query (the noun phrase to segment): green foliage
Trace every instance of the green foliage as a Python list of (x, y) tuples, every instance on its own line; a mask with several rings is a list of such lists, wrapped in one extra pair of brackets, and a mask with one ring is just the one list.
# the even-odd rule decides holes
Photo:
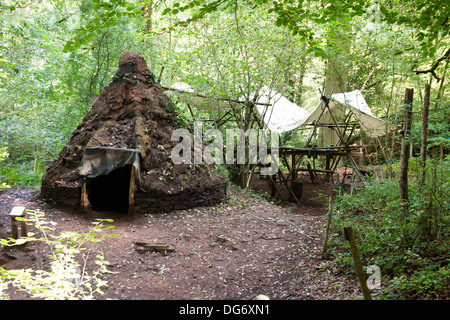
[(217, 11), (220, 6), (225, 3), (230, 2), (227, 0), (217, 0), (211, 1), (207, 3), (203, 0), (202, 1), (194, 0), (195, 1), (190, 1), (185, 5), (181, 5), (179, 1), (172, 4), (172, 7), (166, 7), (162, 12), (162, 16), (170, 14), (174, 15), (185, 12), (185, 11), (194, 8), (199, 10), (192, 15), (192, 16), (185, 20), (178, 21), (171, 26), (163, 29), (163, 31), (168, 31), (173, 30), (178, 27), (185, 27), (189, 24), (203, 18), (208, 14)]
[(96, 13), (95, 17), (86, 24), (81, 26), (76, 29), (76, 34), (72, 40), (67, 41), (64, 47), (64, 52), (71, 52), (77, 50), (82, 46), (91, 43), (95, 37), (103, 34), (107, 28), (118, 26), (121, 17), (135, 18), (138, 15), (143, 13), (138, 6), (133, 2), (122, 0), (93, 0), (89, 3), (86, 3), (84, 7), (84, 11), (92, 10)]
[[(309, 43), (309, 52), (321, 57), (326, 57), (325, 50), (320, 44), (320, 38), (321, 34), (317, 32), (317, 25), (331, 26), (336, 23), (342, 24), (356, 18), (360, 17), (381, 22), (386, 22), (392, 25), (402, 25), (408, 28), (415, 28), (415, 38), (420, 44), (423, 57), (433, 58), (437, 51), (435, 43), (439, 38), (448, 37), (449, 23), (448, 19), (450, 10), (445, 0), (429, 2), (424, 0), (396, 1), (382, 1), (374, 3), (370, 1), (359, 0), (341, 1), (333, 0), (325, 1), (283, 0), (281, 1), (252, 1), (258, 6), (266, 8), (268, 15), (275, 14), (275, 26), (283, 26), (290, 30), (294, 36), (300, 36), (303, 42)], [(217, 0), (208, 2), (202, 1), (186, 1), (184, 5), (179, 2), (175, 2), (171, 6), (164, 9), (163, 15), (176, 15), (190, 9), (198, 9), (187, 19), (179, 21), (170, 27), (170, 31), (177, 27), (183, 27), (216, 11), (221, 7), (235, 6), (236, 10), (240, 5), (239, 1), (229, 0)]]
[(380, 10), (383, 15), (383, 19), (390, 23), (396, 23), (400, 25), (404, 25), (417, 29), (415, 35), (420, 44), (423, 56), (433, 58), (437, 52), (436, 41), (440, 38), (446, 38), (449, 34), (449, 18), (450, 8), (447, 1), (438, 1), (412, 0), (412, 1), (397, 3), (388, 3), (380, 5)]
[[(299, 105), (310, 110), (317, 103), (318, 91), (324, 86), (325, 64), (340, 67), (348, 89), (364, 89), (364, 95), (373, 112), (390, 123), (399, 124), (401, 120), (401, 104), (404, 87), (415, 87), (412, 136), (414, 156), (418, 153), (422, 124), (422, 103), (419, 91), (430, 78), (430, 73), (415, 73), (435, 66), (434, 75), (442, 80), (432, 82), (432, 109), (430, 113), (426, 183), (419, 190), (418, 177), (420, 170), (418, 158), (410, 159), (410, 212), (406, 214), (400, 209), (398, 183), (395, 179), (385, 179), (382, 184), (372, 181), (352, 195), (341, 195), (336, 204), (340, 217), (333, 220), (336, 227), (350, 224), (356, 229), (363, 256), (367, 263), (379, 265), (386, 277), (392, 277), (393, 291), (386, 294), (403, 294), (429, 297), (430, 290), (440, 291), (438, 278), (444, 283), (448, 277), (448, 268), (431, 262), (429, 257), (439, 255), (448, 250), (449, 203), (448, 158), (439, 166), (436, 162), (443, 152), (444, 159), (450, 147), (448, 84), (448, 58), (442, 59), (449, 45), (449, 7), (444, 0), (374, 1), (352, 0), (347, 1), (263, 0), (185, 0), (151, 1), (98, 0), (44, 1), (0, 1), (0, 187), (38, 187), (43, 173), (71, 137), (71, 133), (86, 113), (103, 88), (108, 85), (117, 67), (117, 60), (123, 51), (134, 50), (144, 57), (154, 74), (163, 69), (162, 85), (170, 85), (177, 81), (186, 82), (198, 92), (208, 96), (250, 101), (263, 85), (275, 89)], [(346, 270), (350, 270), (351, 258), (348, 250), (339, 250), (342, 240), (335, 234), (332, 238), (336, 245), (333, 253), (337, 263)], [(394, 161), (398, 153), (398, 137), (385, 136), (381, 142), (388, 161)], [(283, 135), (283, 144), (300, 147), (304, 146), (305, 134), (298, 130)], [(254, 111), (245, 107), (235, 123), (226, 123), (221, 129), (248, 126), (247, 116)], [(178, 112), (185, 125), (192, 119), (191, 110), (183, 103), (174, 99)], [(224, 112), (210, 112), (192, 108), (195, 119), (219, 119)], [(82, 241), (75, 233), (58, 236), (61, 245), (70, 238)], [(221, 166), (219, 170), (230, 177), (240, 169)], [(41, 273), (38, 284), (51, 279), (53, 275)], [(33, 279), (37, 274), (23, 274), (24, 278)], [(0, 281), (0, 297), (6, 284)], [(148, 20), (153, 25), (149, 31)]]
[[(448, 251), (450, 244), (450, 225), (449, 212), (450, 198), (447, 191), (450, 185), (449, 174), (449, 163), (447, 158), (442, 164), (430, 163), (428, 167), (426, 184), (419, 189), (419, 183), (417, 179), (420, 170), (411, 170), (411, 179), (409, 191), (410, 212), (404, 213), (399, 200), (398, 179), (385, 179), (383, 183), (372, 180), (362, 189), (351, 195), (344, 194), (336, 198), (333, 220), (334, 230), (338, 231), (344, 226), (352, 226), (355, 231), (359, 251), (365, 265), (376, 265), (380, 267), (382, 274), (391, 285), (383, 291), (382, 298), (418, 297), (423, 298), (442, 298), (448, 295), (449, 278)], [(342, 237), (336, 232), (331, 236), (333, 245), (332, 254), (338, 266), (350, 273), (352, 260), (348, 250), (344, 249)], [(441, 257), (443, 264), (439, 266), (435, 265), (435, 257)]]
[(140, 44), (137, 34), (139, 27), (128, 15), (117, 17), (117, 26), (103, 26), (102, 33), (93, 35), (88, 45), (70, 53), (63, 52), (66, 39), (72, 36), (78, 24), (95, 17), (91, 1), (73, 2), (51, 2), (45, 1), (46, 5), (41, 6), (34, 2), (23, 8), (15, 8), (14, 12), (2, 11), (0, 22), (0, 57), (0, 147), (8, 149), (9, 156), (7, 162), (0, 162), (0, 173), (4, 182), (14, 187), (38, 187), (42, 175), (47, 167), (55, 158), (70, 138), (72, 132), (84, 116), (102, 89), (109, 84), (117, 67), (117, 61), (124, 47), (134, 47), (138, 52)]
[[(1, 244), (7, 246), (21, 245), (27, 242), (41, 241), (47, 245), (52, 253), (48, 256), (51, 261), (49, 268), (38, 270), (30, 269), (8, 270), (0, 268), (0, 298), (7, 298), (5, 291), (8, 286), (27, 293), (32, 299), (45, 299), (56, 300), (79, 299), (87, 300), (95, 299), (96, 295), (103, 295), (102, 288), (108, 284), (101, 276), (111, 272), (107, 270), (108, 263), (101, 252), (95, 252), (91, 249), (86, 247), (86, 242), (97, 243), (109, 237), (115, 237), (117, 234), (107, 235), (99, 235), (105, 230), (114, 228), (114, 226), (105, 226), (104, 222), (112, 222), (112, 219), (98, 219), (88, 233), (80, 233), (72, 231), (61, 232), (59, 235), (53, 234), (55, 222), (46, 220), (44, 213), (37, 210), (28, 212), (29, 217), (26, 221), (33, 222), (40, 235), (29, 232), (27, 238), (13, 239), (0, 239)], [(91, 261), (95, 261), (95, 268), (87, 263)]]
[[(9, 155), (7, 152), (7, 148), (6, 147), (4, 148), (0, 148), (0, 163), (6, 159)], [(5, 182), (4, 181), (4, 177), (3, 173), (0, 177), (0, 189), (5, 189), (11, 187)]]
[(448, 294), (450, 286), (450, 264), (442, 267), (438, 265), (429, 265), (414, 273), (409, 277), (403, 275), (393, 278), (392, 283), (393, 283), (392, 290), (394, 293), (382, 295), (388, 299), (394, 298), (411, 297), (418, 299), (448, 299)]

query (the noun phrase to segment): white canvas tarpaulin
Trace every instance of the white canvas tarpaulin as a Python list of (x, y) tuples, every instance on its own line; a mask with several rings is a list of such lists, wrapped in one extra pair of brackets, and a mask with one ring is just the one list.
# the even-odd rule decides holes
[(350, 108), (353, 113), (359, 120), (362, 128), (368, 136), (372, 137), (376, 137), (385, 134), (386, 130), (386, 124), (384, 120), (380, 119), (373, 115), (362, 94), (358, 89), (354, 91), (345, 93), (339, 93), (331, 95), (331, 99), (337, 102)]
[[(311, 124), (315, 121), (322, 115), (324, 106), (321, 100), (311, 112), (293, 103), (279, 93), (263, 86), (256, 104), (256, 109), (266, 125), (272, 132), (281, 133), (293, 130), (305, 124)], [(361, 124), (361, 128), (365, 131), (368, 136), (375, 137), (385, 134), (386, 130), (386, 122), (373, 115), (362, 94), (359, 90), (349, 92), (332, 94), (330, 99), (337, 103), (329, 104), (332, 110), (340, 108), (333, 113), (345, 113), (347, 107), (350, 109)], [(217, 111), (222, 110), (231, 110), (230, 100), (205, 97), (198, 94), (187, 84), (182, 82), (176, 82), (165, 91), (171, 92), (183, 101), (194, 107), (205, 110)], [(234, 102), (233, 107), (238, 105)]]
[(263, 89), (261, 95), (256, 102), (261, 103), (256, 105), (258, 112), (268, 127), (272, 132), (279, 133), (290, 131), (302, 125), (308, 116), (308, 111), (293, 103), (279, 93), (266, 87)]
[[(261, 115), (265, 113), (264, 120), (270, 130), (279, 133), (290, 131), (306, 124), (311, 124), (319, 118), (324, 112), (328, 112), (327, 110), (323, 111), (324, 106), (322, 101), (318, 103), (316, 107), (309, 113), (304, 109), (292, 103), (282, 96), (278, 101), (276, 99), (268, 100), (265, 97), (257, 102), (274, 101), (273, 105), (268, 107), (258, 106), (258, 110)], [(336, 102), (331, 109), (339, 108), (344, 109), (348, 107), (359, 121), (363, 129), (369, 136), (374, 137), (379, 136), (384, 134), (386, 129), (386, 122), (373, 115), (363, 96), (359, 90), (349, 92), (332, 94), (330, 98)]]

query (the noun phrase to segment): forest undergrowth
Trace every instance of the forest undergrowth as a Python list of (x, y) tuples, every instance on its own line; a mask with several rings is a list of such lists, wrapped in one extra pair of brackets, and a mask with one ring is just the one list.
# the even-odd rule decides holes
[(431, 163), (427, 169), (426, 183), (420, 188), (419, 171), (414, 169), (415, 158), (410, 160), (412, 166), (409, 189), (409, 211), (405, 212), (399, 197), (399, 185), (394, 164), (391, 177), (380, 179), (373, 178), (365, 184), (365, 187), (355, 191), (351, 194), (338, 192), (334, 204), (332, 215), (332, 230), (327, 258), (332, 259), (342, 272), (347, 273), (353, 272), (353, 260), (347, 245), (344, 241), (340, 231), (344, 227), (352, 227), (355, 231), (356, 242), (364, 266), (378, 266), (381, 277), (381, 299), (450, 299), (450, 261), (449, 248), (450, 244), (449, 185), (449, 168), (450, 160), (448, 156), (442, 163)]

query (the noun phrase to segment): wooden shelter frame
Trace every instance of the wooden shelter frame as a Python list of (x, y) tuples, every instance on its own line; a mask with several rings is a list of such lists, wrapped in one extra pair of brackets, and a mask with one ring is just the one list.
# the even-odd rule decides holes
[[(316, 173), (325, 173), (327, 182), (335, 174), (340, 161), (345, 156), (349, 161), (354, 173), (360, 180), (364, 182), (364, 178), (352, 156), (355, 151), (362, 150), (360, 146), (350, 146), (349, 143), (356, 129), (360, 128), (359, 123), (351, 120), (353, 113), (350, 109), (341, 123), (338, 122), (329, 104), (331, 100), (327, 97), (322, 95), (321, 98), (322, 105), (321, 112), (317, 119), (310, 124), (305, 125), (313, 127), (308, 138), (304, 148), (280, 146), (278, 154), (288, 168), (288, 176), (283, 175), (279, 165), (277, 172), (273, 175), (269, 176), (269, 183), (272, 187), (272, 196), (277, 195), (282, 202), (286, 202), (281, 192), (285, 187), (288, 191), (290, 197), (294, 199), (296, 203), (300, 204), (300, 200), (292, 189), (289, 183), (296, 182), (298, 172), (308, 172), (312, 182), (315, 183), (317, 179)], [(338, 136), (338, 141), (335, 146), (319, 147), (311, 144), (313, 138), (320, 127), (324, 127), (333, 128)], [(214, 122), (214, 127), (218, 128), (228, 121), (238, 121), (232, 104), (244, 104), (249, 103), (253, 104), (270, 105), (265, 103), (260, 103), (253, 101), (246, 102), (235, 100), (218, 98), (217, 100), (227, 101), (231, 108), (225, 112), (217, 119), (206, 119), (202, 120)], [(306, 157), (315, 159), (318, 156), (325, 156), (325, 169), (316, 169), (313, 160), (313, 167), (308, 163), (306, 168), (301, 168), (301, 161)], [(326, 110), (331, 114), (332, 123), (321, 123), (320, 121)], [(196, 120), (192, 109), (189, 103), (185, 102), (194, 121)], [(261, 127), (260, 119), (257, 119), (257, 123)], [(194, 94), (200, 97), (206, 97), (198, 94)], [(169, 87), (163, 87), (164, 89), (169, 90)], [(251, 170), (253, 174), (254, 165)], [(267, 154), (270, 154), (270, 147)], [(271, 161), (276, 161), (273, 157)]]
[[(351, 120), (353, 112), (349, 110), (343, 121), (339, 123), (329, 105), (330, 99), (322, 95), (322, 107), (321, 112), (317, 119), (311, 124), (312, 128), (308, 137), (304, 148), (292, 147), (285, 147), (281, 146), (279, 149), (279, 155), (286, 165), (288, 170), (287, 176), (284, 175), (279, 167), (277, 173), (269, 178), (272, 189), (272, 196), (277, 195), (281, 201), (286, 202), (281, 193), (282, 189), (286, 188), (293, 199), (299, 204), (298, 194), (293, 191), (292, 184), (297, 182), (297, 172), (308, 172), (312, 182), (316, 183), (318, 172), (326, 174), (326, 180), (328, 181), (336, 171), (340, 160), (343, 156), (348, 159), (353, 171), (360, 180), (364, 182), (364, 178), (352, 156), (354, 152), (361, 149), (361, 146), (350, 146), (349, 143), (356, 128), (359, 128), (358, 123)], [(311, 143), (319, 127), (324, 127), (333, 128), (338, 136), (338, 141), (335, 146), (317, 147)], [(318, 156), (325, 156), (325, 169), (316, 169), (314, 159)], [(305, 156), (313, 159), (314, 168), (308, 163), (306, 168), (301, 168), (301, 163)], [(320, 122), (323, 115), (327, 110), (331, 114), (332, 123), (324, 123)]]

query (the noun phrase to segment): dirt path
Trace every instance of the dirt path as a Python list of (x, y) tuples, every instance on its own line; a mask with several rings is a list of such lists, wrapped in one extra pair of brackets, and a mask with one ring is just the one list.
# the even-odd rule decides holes
[[(131, 217), (113, 216), (115, 229), (104, 232), (119, 233), (119, 237), (107, 239), (95, 245), (95, 249), (103, 252), (110, 265), (107, 269), (114, 272), (105, 276), (109, 286), (98, 299), (250, 299), (261, 293), (272, 299), (353, 299), (361, 295), (355, 279), (350, 279), (336, 273), (330, 261), (320, 259), (325, 208), (317, 202), (297, 208), (287, 208), (252, 197), (230, 188), (227, 203), (214, 207), (193, 209), (163, 214), (137, 215)], [(57, 230), (85, 232), (92, 226), (91, 222), (97, 217), (54, 208), (39, 202), (36, 189), (8, 189), (0, 192), (0, 237), (10, 238), (10, 221), (6, 215), (13, 205), (24, 205), (31, 209), (39, 209), (45, 212), (47, 219), (57, 222)], [(3, 264), (23, 263), (23, 267), (44, 268), (47, 262), (45, 245), (39, 243), (28, 244), (29, 252), (22, 258), (8, 256), (5, 249), (0, 250), (0, 259)], [(136, 243), (165, 244), (175, 249), (172, 253), (151, 252), (141, 253)], [(12, 299), (25, 299), (24, 294), (11, 292)], [(90, 261), (88, 268), (93, 266)]]

